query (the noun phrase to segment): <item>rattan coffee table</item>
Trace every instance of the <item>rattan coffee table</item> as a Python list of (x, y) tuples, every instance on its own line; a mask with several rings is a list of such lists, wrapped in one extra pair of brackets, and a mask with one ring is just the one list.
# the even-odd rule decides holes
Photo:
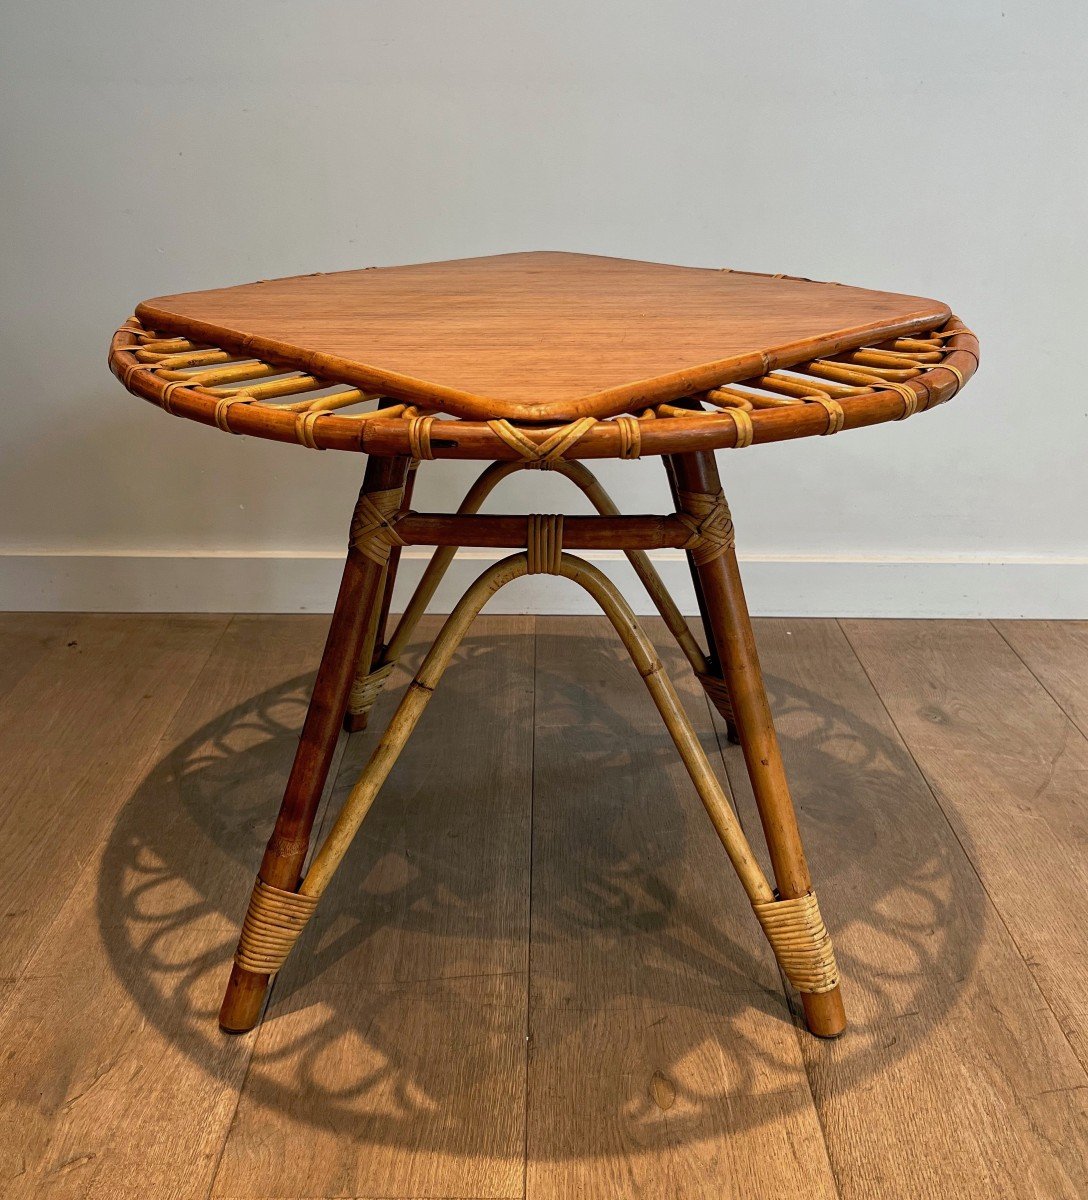
[[(234, 433), (368, 455), (332, 622), (284, 798), (252, 892), (220, 1017), (222, 1029), (240, 1033), (256, 1026), (270, 977), (283, 966), (475, 616), (500, 587), (529, 573), (558, 574), (587, 590), (609, 617), (651, 694), (787, 979), (799, 991), (811, 1033), (836, 1037), (846, 1024), (834, 951), (813, 890), (757, 659), (714, 451), (840, 431), (913, 416), (952, 398), (977, 368), (976, 337), (939, 301), (784, 276), (670, 266), (574, 254), (526, 253), (402, 267), (319, 274), (149, 300), (113, 336), (109, 365), (128, 390), (174, 414)], [(770, 853), (775, 886), (765, 877), (652, 645), (619, 590), (594, 566), (570, 551), (622, 549), (744, 755)], [(303, 872), (311, 831), (341, 725), (359, 730), (459, 546), (514, 548), (473, 582), (443, 626), (325, 840)], [(498, 482), (522, 468), (557, 471), (586, 493), (598, 516), (485, 516), (477, 511)], [(584, 461), (662, 457), (676, 511), (662, 515), (620, 515)], [(422, 462), (449, 458), (490, 460), (455, 514), (411, 511), (412, 481)], [(694, 637), (646, 553), (663, 547), (688, 552), (707, 648)], [(388, 636), (386, 628), (400, 551), (405, 544), (437, 547), (400, 621)]]

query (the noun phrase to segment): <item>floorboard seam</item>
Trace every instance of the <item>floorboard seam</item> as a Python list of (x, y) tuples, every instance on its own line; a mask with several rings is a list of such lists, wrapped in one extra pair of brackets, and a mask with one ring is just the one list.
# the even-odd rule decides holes
[(532, 627), (532, 697), (530, 743), (530, 781), (528, 867), (525, 1045), (525, 1071), (523, 1117), (524, 1126), (523, 1149), (523, 1175), (522, 1194), (523, 1200), (528, 1200), (528, 1168), (530, 1129), (530, 1115), (529, 1111), (532, 1044), (532, 1022), (533, 876), (535, 841), (535, 762), (537, 717), (538, 653), (539, 632), (537, 619), (533, 618)]
[(865, 664), (840, 620), (839, 627), (886, 714), (908, 754), (918, 774), (933, 798), (935, 803), (972, 872), (976, 877), (996, 919), (1009, 938), (1011, 944), (1024, 964), (1031, 984), (1054, 1021), (1056, 1027), (1069, 1047), (1074, 1060), (1080, 1065), (1083, 1073), (1088, 1077), (1088, 1064), (1080, 1055), (1054, 1010), (1049, 998), (1041, 987), (1028, 959), (1007, 922), (997, 902), (987, 888), (977, 865), (958, 834), (926, 773), (919, 762), (871, 676)]
[(987, 623), (1008, 647), (1045, 693), (1055, 704), (1074, 728), (1083, 738), (1088, 739), (1088, 731), (1082, 728), (1076, 719), (1064, 706), (1016, 648), (992, 620), (988, 620)]
[[(262, 1035), (265, 1017), (270, 1006), (278, 978), (277, 974), (270, 981), (242, 1076), (235, 1096), (235, 1100), (210, 1177), (205, 1200), (211, 1200), (227, 1146), (235, 1125), (254, 1057)], [(314, 826), (317, 836), (312, 836), (307, 851), (303, 873), (313, 856), (322, 834), (333, 794), (338, 783), (350, 735), (342, 732), (338, 738)], [(224, 1037), (237, 1035), (222, 1033)]]
[[(840, 1180), (831, 1155), (827, 1129), (816, 1097), (814, 1081), (809, 1070), (802, 1043), (802, 1038), (810, 1036), (803, 1020), (803, 1015), (792, 1000), (788, 982), (780, 966), (776, 961), (776, 967), (787, 1010), (791, 1018), (814, 1114), (820, 1133), (829, 1173), (837, 1196), (843, 1196)], [(724, 742), (721, 723), (708, 697), (704, 695), (713, 728), (718, 751), (730, 790), (730, 800), (745, 836), (749, 838), (749, 832), (745, 827), (741, 807), (737, 804), (725, 752), (728, 742), (727, 731)]]

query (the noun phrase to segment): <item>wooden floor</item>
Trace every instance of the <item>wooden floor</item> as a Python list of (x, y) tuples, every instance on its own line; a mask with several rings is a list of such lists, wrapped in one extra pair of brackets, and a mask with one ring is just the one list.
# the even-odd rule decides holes
[[(237, 929), (287, 770), (327, 622), (322, 618), (27, 615), (0, 617), (0, 1086), (0, 1194), (5, 1197), (442, 1198), (934, 1197), (1085, 1197), (1088, 1182), (1088, 624), (773, 620), (757, 630), (823, 910), (838, 943), (852, 1027), (837, 1043), (805, 1035), (724, 855), (643, 689), (602, 620), (486, 617), (475, 627), (274, 992), (263, 1027), (244, 1038), (220, 1035), (214, 1020)], [(739, 750), (723, 744), (701, 693), (671, 651), (666, 660), (753, 837), (758, 828)], [(370, 731), (342, 741), (329, 810), (375, 744)], [(390, 688), (376, 712), (380, 727), (397, 697)]]

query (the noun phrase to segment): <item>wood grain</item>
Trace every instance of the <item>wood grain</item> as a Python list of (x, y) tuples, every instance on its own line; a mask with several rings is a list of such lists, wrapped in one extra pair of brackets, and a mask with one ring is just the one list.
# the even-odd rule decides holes
[(0, 945), (6, 972), (17, 973), (76, 881), (86, 859), (146, 765), (157, 740), (178, 707), (227, 624), (227, 617), (149, 617), (86, 615), (69, 625), (66, 638), (48, 638), (48, 648), (9, 690), (0, 713), (0, 759), (7, 765), (0, 779)]
[[(220, 1038), (213, 1023), (223, 973), (295, 744), (326, 624), (323, 618), (235, 618), (217, 642), (204, 618), (177, 623), (195, 681), (165, 731), (126, 704), (153, 664), (178, 675), (161, 618), (71, 618), (73, 629), (21, 617), (0, 624), (45, 644), (28, 650), (0, 707), (0, 747), (26, 787), (7, 789), (3, 818), (37, 868), (26, 875), (21, 907), (49, 914), (18, 977), (1, 977), (0, 1193), (10, 1197), (286, 1199), (521, 1196), (524, 1173), (531, 1196), (808, 1195), (886, 1200), (957, 1197), (1061, 1198), (1085, 1195), (1087, 1074), (1069, 1045), (1082, 1046), (1083, 924), (1085, 741), (1009, 645), (984, 623), (847, 622), (852, 646), (832, 621), (757, 622), (757, 637), (816, 884), (848, 981), (851, 1029), (830, 1045), (794, 1030), (764, 941), (640, 682), (602, 621), (542, 621), (536, 672), (520, 618), (483, 619), (428, 711), (434, 727), (406, 753), (395, 802), (371, 812), (339, 894), (276, 986), (262, 1038)], [(1079, 713), (1082, 625), (1000, 627), (1069, 714)], [(47, 846), (59, 823), (86, 819), (86, 838), (57, 898)], [(656, 621), (651, 629), (705, 738), (711, 736), (705, 706)], [(738, 749), (725, 747), (725, 761), (755, 846), (759, 830)], [(536, 730), (532, 914), (529, 944), (529, 728)], [(374, 733), (350, 743), (337, 786), (346, 787)], [(476, 723), (474, 763), (448, 749)], [(34, 840), (24, 794), (50, 814)], [(533, 1009), (526, 1062), (526, 982), (531, 960)]]
[(995, 621), (993, 625), (1083, 735), (1088, 736), (1088, 621)]
[(673, 399), (766, 370), (767, 364), (784, 365), (892, 336), (934, 327), (951, 315), (946, 305), (924, 298), (792, 279), (575, 254), (537, 252), (290, 278), (152, 299), (137, 306), (136, 314), (148, 329), (176, 333), (468, 417), (542, 419), (614, 413), (634, 403)]
[[(731, 867), (638, 675), (604, 619), (571, 621), (539, 620), (537, 672), (528, 1159), (527, 1196), (609, 1196), (836, 1195), (798, 1049), (770, 954)], [(714, 745), (703, 694), (659, 621), (649, 627), (698, 730)]]
[(988, 622), (941, 622), (939, 629), (924, 622), (849, 622), (843, 626), (930, 784), (1046, 998), (1082, 1062), (1088, 1067), (1088, 951), (1084, 938), (1088, 917), (1084, 848), (1088, 841), (1088, 813), (1084, 801), (1088, 779), (1088, 742)]
[[(483, 616), (462, 646), (276, 985), (217, 1176), (213, 1194), (264, 1199), (282, 1196), (519, 1197), (523, 1178), (532, 725), (533, 619)], [(330, 810), (334, 811), (364, 765), (411, 674), (401, 665), (381, 696), (367, 732), (349, 743)], [(438, 631), (437, 620), (427, 619), (410, 658)]]
[(39, 659), (48, 653), (55, 651), (60, 643), (71, 640), (71, 631), (80, 621), (78, 614), (60, 613), (2, 613), (0, 617), (0, 703), (4, 702), (5, 696)]
[[(956, 836), (907, 751), (847, 640), (831, 621), (757, 621), (760, 649), (816, 884), (848, 984), (851, 1032), (833, 1045), (803, 1038), (801, 1043), (842, 1196), (916, 1197), (920, 1196), (1071, 1197), (1082, 1195), (1086, 1180), (1085, 1075)], [(921, 627), (910, 641), (895, 633), (900, 623), (870, 622), (864, 660), (913, 665), (924, 655), (942, 656), (942, 624)], [(738, 750), (728, 747), (729, 774), (751, 823), (756, 820)], [(885, 703), (894, 697), (882, 671), (873, 675)], [(930, 688), (914, 676), (909, 695), (924, 700)], [(975, 753), (970, 770), (985, 772)]]
[[(297, 739), (310, 672), (319, 656), (326, 625), (324, 618), (234, 618), (160, 742), (142, 730), (132, 749), (156, 763), (137, 787), (127, 786), (115, 796), (122, 809), (108, 839), (88, 848), (68, 899), (8, 1002), (0, 1042), (5, 1047), (0, 1174), (6, 1198), (205, 1197), (237, 1097), (253, 1039), (231, 1039), (214, 1030), (218, 996), (260, 852)], [(123, 688), (103, 669), (97, 701), (119, 703)], [(130, 639), (136, 671), (147, 652), (146, 640)], [(134, 627), (155, 631), (159, 621), (144, 617)], [(68, 791), (72, 811), (85, 798)], [(69, 751), (82, 740), (69, 733)]]

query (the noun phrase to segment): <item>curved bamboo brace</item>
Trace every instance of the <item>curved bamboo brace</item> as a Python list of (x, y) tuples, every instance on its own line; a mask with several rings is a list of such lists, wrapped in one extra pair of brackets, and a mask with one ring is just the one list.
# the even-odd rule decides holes
[[(353, 716), (363, 716), (372, 707), (392, 666), (399, 658), (456, 555), (457, 546), (439, 546), (435, 550), (401, 617), (388, 644), (372, 669), (361, 663), (352, 688), (349, 711)], [(627, 549), (626, 556), (668, 629), (679, 645), (700, 680), (713, 679), (707, 659), (645, 551)], [(579, 461), (558, 459), (548, 463), (549, 469), (571, 480), (587, 497), (601, 516), (619, 516), (619, 510), (594, 474)], [(458, 508), (457, 515), (475, 515), (496, 486), (511, 474), (539, 464), (520, 461), (503, 461), (489, 464), (474, 482)]]
[[(831, 991), (839, 982), (831, 943), (812, 892), (793, 900), (777, 899), (749, 844), (736, 815), (708, 761), (672, 683), (649, 640), (619, 590), (594, 565), (564, 553), (558, 558), (556, 573), (579, 584), (594, 598), (612, 623), (644, 681), (785, 974), (803, 992)], [(279, 891), (258, 880), (242, 932), (236, 961), (247, 969), (270, 974), (281, 967), (342, 860), (467, 631), (487, 601), (504, 586), (534, 569), (527, 554), (522, 553), (507, 557), (484, 571), (464, 594), (442, 628), (296, 892)], [(277, 903), (282, 904), (283, 920), (277, 919)]]

